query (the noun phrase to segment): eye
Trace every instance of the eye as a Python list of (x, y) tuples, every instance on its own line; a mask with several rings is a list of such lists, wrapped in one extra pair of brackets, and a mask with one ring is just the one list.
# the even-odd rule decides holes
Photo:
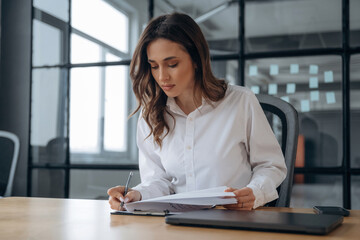
[(168, 65), (170, 68), (174, 68), (179, 64), (177, 63)]
[(158, 66), (152, 66), (151, 64), (151, 69), (158, 69)]

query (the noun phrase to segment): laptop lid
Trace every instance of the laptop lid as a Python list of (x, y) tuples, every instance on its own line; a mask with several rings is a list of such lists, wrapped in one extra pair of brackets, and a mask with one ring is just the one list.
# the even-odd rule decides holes
[(329, 233), (343, 222), (343, 217), (336, 215), (320, 215), (316, 214), (294, 213), (254, 210), (256, 211), (240, 211), (216, 209), (212, 209), (208, 210), (204, 210), (188, 212), (169, 216), (165, 218), (166, 223), (170, 224), (207, 227), (226, 228), (240, 229), (262, 231), (292, 232), (297, 233), (317, 234), (321, 235)]

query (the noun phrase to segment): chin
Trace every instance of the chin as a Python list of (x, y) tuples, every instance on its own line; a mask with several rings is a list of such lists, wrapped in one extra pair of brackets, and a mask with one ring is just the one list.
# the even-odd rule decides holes
[(177, 94), (169, 92), (165, 92), (164, 90), (164, 93), (168, 96), (166, 97), (170, 97), (174, 98), (178, 96)]

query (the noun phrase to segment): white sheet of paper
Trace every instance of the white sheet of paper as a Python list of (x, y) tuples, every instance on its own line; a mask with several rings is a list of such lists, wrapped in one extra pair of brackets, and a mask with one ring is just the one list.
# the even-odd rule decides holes
[(125, 204), (126, 209), (130, 212), (137, 211), (135, 210), (145, 211), (162, 212), (166, 210), (170, 212), (175, 212), (193, 210), (208, 208), (214, 205), (221, 205), (237, 203), (237, 200), (234, 198), (225, 198), (223, 197), (234, 196), (236, 195), (232, 192), (224, 192), (227, 187), (225, 185), (220, 187), (212, 188), (203, 190), (181, 193), (150, 199)]
[(310, 100), (313, 101), (319, 101), (319, 91), (311, 91), (310, 94)]
[(286, 93), (288, 94), (295, 93), (296, 89), (296, 84), (294, 83), (288, 83), (286, 87)]
[(277, 93), (277, 84), (269, 84), (268, 89), (268, 94), (271, 95), (276, 95)]
[(299, 64), (291, 64), (290, 67), (290, 72), (291, 74), (295, 74), (299, 73)]
[(279, 66), (275, 64), (271, 64), (273, 65), (270, 65), (270, 75), (278, 75), (279, 73)]
[(326, 83), (330, 83), (334, 81), (333, 76), (333, 71), (325, 71), (324, 74), (324, 82)]
[(309, 88), (318, 88), (318, 77), (310, 77), (309, 80)]
[(288, 96), (284, 96), (282, 97), (281, 98), (281, 99), (289, 103), (289, 101), (290, 101)]
[(257, 66), (253, 65), (252, 65), (250, 66), (249, 67), (249, 76), (256, 76), (257, 74)]
[(254, 94), (259, 94), (260, 92), (260, 87), (258, 86), (251, 86), (251, 89)]
[(328, 104), (332, 104), (336, 103), (335, 92), (326, 92), (326, 100)]
[(318, 65), (310, 65), (309, 68), (309, 74), (318, 74)]
[(301, 100), (301, 111), (304, 112), (309, 112), (310, 110), (310, 104), (309, 100)]

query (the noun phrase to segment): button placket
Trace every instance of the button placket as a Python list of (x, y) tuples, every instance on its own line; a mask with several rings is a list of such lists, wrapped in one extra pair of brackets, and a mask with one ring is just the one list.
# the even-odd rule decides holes
[(186, 167), (185, 165), (186, 173), (186, 185), (187, 191), (193, 191), (195, 190), (195, 186), (194, 167), (194, 148), (193, 150), (194, 142), (194, 117), (191, 115), (194, 113), (190, 113), (186, 120), (185, 145), (185, 159)]

